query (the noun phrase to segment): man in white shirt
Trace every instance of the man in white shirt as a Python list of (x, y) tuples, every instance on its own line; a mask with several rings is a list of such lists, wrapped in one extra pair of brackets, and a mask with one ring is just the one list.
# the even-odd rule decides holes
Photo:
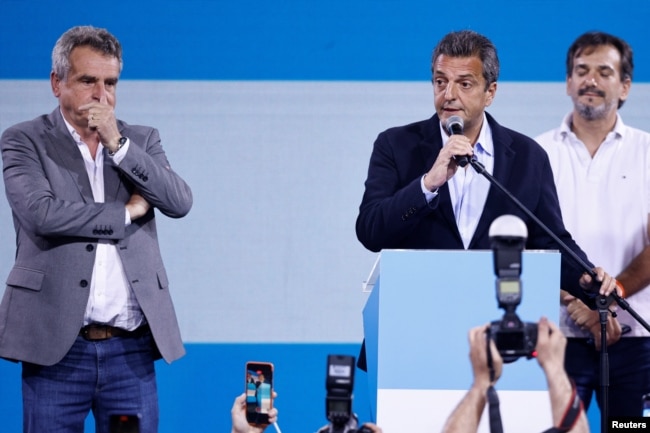
[[(629, 95), (633, 71), (632, 50), (626, 42), (615, 36), (600, 32), (589, 32), (578, 37), (567, 52), (566, 91), (573, 101), (573, 111), (565, 116), (559, 127), (535, 138), (548, 153), (556, 185), (565, 226), (592, 260), (612, 272), (622, 286), (631, 307), (644, 319), (650, 318), (650, 243), (648, 219), (650, 210), (650, 134), (625, 125), (617, 112)], [(650, 334), (628, 313), (618, 308), (618, 318), (608, 317), (607, 340), (610, 370), (609, 416), (642, 416), (642, 394), (650, 392)], [(600, 404), (601, 398), (599, 359), (601, 328), (598, 311), (590, 310), (581, 301), (563, 291), (561, 298), (561, 329), (568, 338), (565, 368), (576, 383), (584, 404), (588, 408), (594, 390)], [(632, 329), (621, 336), (621, 325)]]

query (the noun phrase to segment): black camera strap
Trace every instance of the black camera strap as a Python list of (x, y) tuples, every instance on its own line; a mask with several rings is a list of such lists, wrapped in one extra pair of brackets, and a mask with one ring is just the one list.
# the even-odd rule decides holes
[[(574, 426), (578, 419), (583, 408), (582, 402), (574, 384), (571, 380), (572, 388), (572, 396), (559, 425), (550, 428), (541, 433), (565, 433), (570, 431)], [(503, 428), (500, 413), (500, 406), (497, 393), (493, 386), (490, 386), (487, 391), (487, 398), (489, 405), (489, 421), (491, 433), (503, 433)], [(491, 365), (490, 355), (488, 355), (488, 362)], [(491, 367), (491, 373), (493, 372)]]
[(503, 433), (503, 427), (500, 414), (500, 408), (498, 396), (496, 391), (493, 386), (490, 386), (487, 391), (487, 398), (489, 405), (489, 415), (490, 433)]
[[(494, 387), (490, 386), (487, 390), (487, 398), (489, 406), (489, 413), (490, 433), (503, 433), (503, 428), (500, 413), (500, 405), (497, 393)], [(489, 370), (491, 383), (495, 382), (495, 373), (491, 351), (490, 343), (491, 341), (491, 336), (490, 327), (488, 327), (486, 334), (486, 341), (487, 365)]]
[(490, 378), (490, 383), (494, 383), (495, 379), (495, 373), (492, 356), (490, 344), (491, 340), (491, 328), (492, 327), (488, 326), (486, 332), (486, 346), (487, 362), (487, 366), (489, 370)]

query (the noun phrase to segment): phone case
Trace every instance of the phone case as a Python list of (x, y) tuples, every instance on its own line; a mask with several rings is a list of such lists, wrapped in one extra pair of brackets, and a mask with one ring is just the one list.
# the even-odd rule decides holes
[(273, 383), (274, 367), (272, 363), (268, 362), (258, 362), (250, 361), (246, 363), (245, 383), (246, 403), (246, 415), (248, 423), (255, 426), (263, 426), (269, 424), (268, 412), (273, 406)]

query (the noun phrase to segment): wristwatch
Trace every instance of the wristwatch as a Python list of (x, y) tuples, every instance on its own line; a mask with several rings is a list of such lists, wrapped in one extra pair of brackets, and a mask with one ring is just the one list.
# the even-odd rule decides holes
[(121, 136), (118, 141), (118, 145), (115, 151), (114, 152), (109, 150), (108, 152), (109, 156), (112, 156), (120, 150), (126, 143), (128, 139), (127, 137)]

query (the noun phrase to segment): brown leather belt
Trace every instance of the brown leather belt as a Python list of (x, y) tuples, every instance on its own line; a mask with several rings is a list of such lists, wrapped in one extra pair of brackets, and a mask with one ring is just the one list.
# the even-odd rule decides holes
[(78, 335), (89, 341), (97, 341), (109, 339), (114, 337), (131, 338), (137, 338), (149, 332), (149, 325), (145, 324), (132, 331), (128, 331), (123, 329), (106, 325), (93, 324), (82, 327)]

